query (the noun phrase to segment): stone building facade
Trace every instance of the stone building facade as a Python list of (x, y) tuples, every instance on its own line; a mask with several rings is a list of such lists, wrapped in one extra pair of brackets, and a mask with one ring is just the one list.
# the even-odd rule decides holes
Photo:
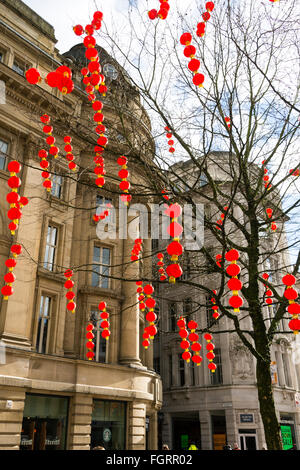
[[(13, 241), (22, 245), (23, 249), (14, 272), (17, 278), (13, 296), (7, 301), (0, 298), (0, 450), (49, 450), (87, 450), (96, 445), (102, 445), (107, 449), (125, 449), (140, 450), (157, 448), (157, 416), (162, 400), (161, 380), (153, 369), (153, 350), (144, 351), (140, 344), (140, 333), (143, 329), (144, 319), (136, 304), (136, 282), (124, 282), (122, 278), (138, 280), (146, 266), (128, 263), (133, 243), (131, 239), (99, 239), (92, 216), (109, 202), (118, 209), (118, 170), (117, 157), (126, 151), (123, 127), (115, 110), (116, 96), (127, 111), (127, 120), (134, 128), (136, 136), (152, 145), (149, 120), (140, 103), (138, 94), (123, 70), (100, 48), (100, 58), (110, 91), (104, 101), (104, 112), (111, 142), (105, 152), (107, 183), (102, 190), (94, 184), (93, 163), (93, 149), (95, 142), (91, 105), (81, 85), (80, 68), (84, 62), (84, 49), (80, 43), (63, 56), (55, 47), (56, 41), (53, 28), (20, 0), (0, 0), (0, 82), (2, 91), (0, 109), (0, 272), (2, 286), (6, 260)], [(63, 136), (70, 134), (79, 172), (69, 172), (66, 160), (61, 157), (51, 164), (53, 187), (50, 194), (43, 188), (37, 150), (46, 147), (39, 116), (45, 113), (50, 114), (58, 146), (63, 149)], [(13, 239), (8, 229), (6, 194), (8, 176), (7, 163), (16, 158), (22, 165), (20, 194), (29, 198), (29, 205), (25, 207), (18, 231)], [(65, 96), (49, 88), (43, 80), (38, 86), (28, 85), (23, 73), (31, 67), (38, 67), (43, 77), (63, 63), (73, 69), (75, 91)], [(77, 308), (75, 314), (67, 311), (63, 271), (73, 267)], [(111, 326), (111, 336), (108, 343), (101, 337), (99, 323), (94, 317), (100, 301), (107, 302)], [(95, 323), (96, 361), (86, 360), (86, 327), (91, 318)], [(137, 162), (131, 170), (131, 182), (147, 184), (146, 177)], [(151, 250), (149, 243), (145, 245), (146, 252)], [(118, 224), (118, 210), (115, 215)]]
[[(242, 449), (261, 449), (265, 444), (264, 431), (260, 415), (255, 373), (255, 359), (235, 333), (227, 333), (232, 327), (230, 320), (226, 317), (221, 317), (211, 329), (214, 339), (217, 370), (213, 375), (207, 367), (208, 363), (205, 352), (206, 340), (200, 335), (202, 363), (199, 367), (182, 360), (181, 338), (178, 333), (177, 321), (181, 315), (197, 321), (201, 330), (210, 327), (213, 320), (210, 299), (200, 290), (186, 284), (176, 283), (176, 286), (159, 283), (158, 299), (160, 311), (160, 334), (154, 348), (154, 367), (161, 374), (163, 385), (163, 406), (159, 416), (159, 433), (160, 441), (168, 444), (171, 449), (186, 449), (193, 440), (201, 450), (221, 449), (226, 441), (232, 445), (237, 442)], [(300, 379), (299, 337), (289, 333), (288, 317), (280, 322), (279, 329), (283, 333), (276, 335), (272, 348), (272, 380), (277, 417), (285, 438), (284, 444), (292, 443), (300, 448), (300, 412), (299, 401)], [(287, 272), (281, 268), (290, 265), (285, 248), (287, 244), (283, 227), (284, 221), (278, 223), (277, 233), (262, 233), (263, 241), (269, 249), (271, 256), (265, 259), (261, 269), (271, 274), (269, 280), (276, 285), (280, 285), (282, 276)], [(195, 283), (199, 282), (210, 289), (218, 289), (217, 276), (206, 270), (204, 258), (196, 252), (189, 252), (189, 257), (182, 260), (184, 270), (183, 279)], [(178, 162), (172, 169), (172, 177), (178, 176), (181, 185), (187, 183), (191, 187), (194, 181), (198, 179), (201, 190), (205, 190), (206, 180), (198, 175), (199, 171), (191, 161)], [(219, 152), (208, 159), (209, 171), (215, 181), (225, 182), (230, 172), (226, 171), (227, 155)], [(217, 209), (195, 193), (193, 199), (195, 203), (202, 204), (206, 215), (216, 221), (219, 216)], [(216, 242), (205, 228), (204, 244), (214, 258), (220, 251)], [(273, 306), (262, 307), (267, 327), (274, 315)], [(250, 318), (243, 320), (242, 329), (251, 329)], [(237, 207), (235, 216), (244, 224), (243, 213)], [(161, 242), (153, 247), (155, 253), (164, 249), (165, 245)], [(277, 248), (277, 254), (272, 254), (273, 246)]]

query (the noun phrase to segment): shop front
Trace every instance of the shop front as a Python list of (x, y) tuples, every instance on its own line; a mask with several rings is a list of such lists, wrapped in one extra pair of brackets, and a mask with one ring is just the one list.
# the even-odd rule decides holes
[(45, 450), (49, 451), (56, 450), (66, 450), (66, 439), (68, 418), (69, 398), (65, 397), (52, 396), (44, 395), (26, 394), (21, 436), (20, 450)]
[(296, 445), (295, 426), (294, 417), (291, 415), (284, 414), (280, 414), (280, 427), (282, 440), (283, 450), (287, 450), (296, 449)]
[(91, 432), (91, 449), (98, 446), (102, 446), (107, 450), (126, 450), (126, 403), (114, 401), (94, 400), (93, 405)]

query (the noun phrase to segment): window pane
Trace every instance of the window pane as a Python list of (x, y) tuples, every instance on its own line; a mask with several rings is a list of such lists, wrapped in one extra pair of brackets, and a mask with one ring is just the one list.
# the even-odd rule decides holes
[(14, 71), (23, 76), (25, 75), (25, 66), (19, 62), (18, 61), (14, 61), (12, 68)]
[(99, 285), (100, 267), (99, 265), (93, 265), (92, 282), (92, 286), (94, 287), (98, 287)]
[(110, 249), (106, 248), (103, 248), (103, 255), (102, 264), (106, 265), (110, 265)]
[(47, 345), (47, 339), (49, 323), (50, 313), (51, 298), (49, 297), (41, 296), (40, 309), (39, 315), (38, 328), (36, 346), (38, 353), (46, 353)]
[(96, 246), (94, 246), (94, 250), (93, 261), (96, 262), (100, 263), (100, 248)]
[(6, 158), (8, 154), (8, 143), (0, 139), (0, 169), (3, 170), (5, 169)]
[(62, 194), (62, 190), (63, 180), (62, 176), (58, 175), (53, 175), (52, 181), (53, 183), (52, 191), (52, 195), (58, 198), (60, 198)]

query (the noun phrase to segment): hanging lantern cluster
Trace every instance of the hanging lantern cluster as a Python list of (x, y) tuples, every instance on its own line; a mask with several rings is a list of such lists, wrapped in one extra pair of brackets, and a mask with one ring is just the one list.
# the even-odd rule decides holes
[(240, 256), (238, 250), (233, 249), (229, 251), (225, 254), (226, 260), (231, 263), (226, 269), (227, 274), (232, 277), (227, 283), (228, 288), (232, 291), (232, 296), (229, 300), (230, 306), (234, 308), (234, 312), (236, 313), (240, 312), (240, 308), (243, 304), (243, 299), (239, 296), (239, 292), (242, 288), (242, 282), (238, 278), (238, 274), (239, 276), (241, 270), (239, 264), (238, 266), (237, 261)]
[(185, 46), (184, 50), (183, 54), (184, 52), (185, 57), (190, 58), (190, 62), (188, 63), (188, 67), (191, 72), (193, 72), (194, 76), (193, 77), (193, 84), (199, 87), (203, 87), (204, 80), (205, 78), (203, 74), (198, 72), (198, 71), (200, 67), (200, 62), (199, 60), (195, 58), (196, 50), (195, 46), (191, 45), (192, 39), (192, 35), (189, 33), (183, 33), (180, 38), (180, 43)]
[(231, 121), (230, 117), (226, 116), (224, 119), (229, 130), (231, 127)]
[(93, 331), (94, 327), (95, 326), (91, 323), (89, 323), (86, 328), (86, 338), (87, 340), (86, 347), (88, 351), (87, 350), (86, 356), (90, 361), (94, 359), (95, 356), (94, 349), (95, 346), (93, 341), (94, 337)]
[(214, 360), (215, 356), (214, 352), (215, 346), (212, 342), (213, 337), (212, 336), (210, 333), (206, 333), (204, 336), (204, 337), (207, 342), (206, 348), (207, 352), (206, 356), (209, 362), (208, 365), (208, 369), (213, 373), (214, 373), (217, 367), (215, 363), (213, 363), (213, 358)]
[(270, 178), (268, 174), (268, 170), (266, 166), (265, 168), (265, 160), (263, 160), (262, 163), (264, 170), (264, 174), (263, 179), (265, 188), (268, 190), (270, 190), (272, 186), (269, 182)]
[(143, 240), (139, 238), (135, 240), (135, 243), (133, 248), (131, 252), (131, 261), (134, 262), (138, 262), (140, 258), (139, 257), (142, 250), (142, 246)]
[(50, 146), (49, 153), (52, 156), (56, 159), (57, 157), (58, 159), (60, 149), (55, 145), (56, 140), (52, 134), (53, 130), (53, 128), (50, 124), (51, 118), (46, 114), (45, 114), (41, 116), (41, 122), (45, 124), (43, 128), (43, 132), (49, 136), (46, 139), (46, 143)]
[(154, 338), (157, 333), (157, 328), (155, 324), (157, 317), (154, 310), (156, 305), (156, 301), (153, 297), (154, 289), (151, 284), (144, 285), (143, 294), (139, 297), (143, 299), (142, 300), (146, 299), (145, 302), (140, 302), (140, 309), (143, 313), (147, 307), (148, 311), (145, 316), (146, 320), (149, 324), (144, 329), (143, 338), (143, 342), (142, 344), (146, 350), (150, 345), (150, 340)]
[(295, 276), (291, 274), (286, 274), (288, 275), (283, 276), (282, 281), (286, 287), (284, 292), (284, 296), (289, 302), (289, 306), (287, 307), (288, 313), (292, 315), (292, 320), (289, 321), (289, 328), (295, 333), (293, 334), (298, 334), (300, 330), (300, 321), (299, 317), (300, 313), (300, 304), (296, 300), (298, 296), (297, 290), (293, 287), (296, 282)]
[(193, 354), (191, 358), (194, 363), (198, 366), (200, 365), (203, 359), (200, 355), (200, 352), (202, 348), (201, 344), (199, 342), (199, 335), (195, 332), (198, 328), (198, 324), (196, 321), (192, 320), (188, 323), (188, 328), (190, 329), (190, 333), (188, 337), (189, 342), (190, 340), (191, 346), (191, 350)]
[[(56, 88), (64, 95), (72, 93), (74, 89), (74, 83), (72, 80), (72, 72), (70, 68), (64, 65), (58, 67), (55, 71), (48, 73), (45, 79), (45, 83), (52, 88)], [(39, 84), (42, 80), (40, 73), (37, 68), (31, 68), (25, 72), (25, 77), (28, 82), (33, 85)]]
[(21, 184), (21, 179), (17, 175), (21, 170), (21, 164), (17, 161), (12, 161), (8, 163), (8, 170), (10, 173), (10, 177), (7, 183), (12, 192), (7, 194), (6, 199), (10, 206), (10, 208), (7, 213), (8, 218), (10, 221), (8, 226), (12, 236), (16, 234), (15, 233), (18, 228), (22, 213), (20, 209), (24, 206), (28, 204), (28, 199), (24, 197), (19, 197), (18, 190)]
[[(272, 219), (273, 211), (271, 208), (267, 208), (266, 211), (267, 216)], [(276, 223), (272, 222), (270, 227), (273, 232), (275, 232), (277, 230), (277, 226)]]
[(11, 253), (10, 258), (5, 261), (5, 264), (8, 269), (8, 273), (4, 276), (5, 285), (2, 287), (1, 291), (4, 300), (8, 300), (10, 296), (12, 296), (14, 292), (12, 285), (15, 282), (16, 278), (13, 272), (14, 268), (15, 268), (17, 263), (16, 259), (22, 252), (22, 248), (20, 244), (14, 244), (13, 246), (12, 244), (10, 251)]
[(178, 319), (177, 325), (179, 328), (179, 336), (181, 337), (181, 341), (180, 346), (184, 351), (182, 354), (182, 359), (189, 363), (192, 356), (189, 350), (190, 348), (190, 343), (187, 338), (189, 334), (187, 329), (186, 326), (186, 322), (185, 318), (181, 317), (180, 317), (179, 321)]
[(225, 213), (224, 212), (226, 212), (228, 210), (228, 206), (226, 206), (224, 207), (224, 211), (222, 214), (221, 212), (220, 218), (221, 219), (217, 220), (217, 224), (215, 228), (218, 230), (221, 230), (221, 226), (223, 225), (225, 217)]
[(289, 169), (289, 174), (291, 174), (293, 176), (298, 177), (300, 174), (300, 170), (298, 169), (295, 170), (291, 169), (290, 171)]
[(128, 161), (128, 160), (125, 156), (121, 156), (117, 159), (117, 163), (121, 168), (118, 173), (118, 175), (121, 180), (119, 187), (123, 194), (121, 195), (121, 199), (124, 203), (127, 207), (132, 199), (132, 197), (129, 193), (130, 186), (130, 182), (128, 181), (129, 173), (127, 165)]
[(164, 199), (168, 201), (169, 201), (169, 197), (166, 193), (166, 190), (162, 190), (161, 192)]
[(83, 81), (89, 99), (95, 112), (93, 119), (96, 124), (95, 132), (98, 135), (97, 144), (94, 148), (95, 152), (94, 162), (95, 164), (94, 172), (97, 177), (95, 181), (96, 185), (100, 188), (104, 187), (105, 181), (104, 175), (106, 174), (104, 166), (104, 160), (102, 155), (108, 143), (108, 138), (105, 136), (106, 128), (103, 124), (104, 116), (101, 112), (103, 108), (103, 103), (97, 99), (95, 92), (98, 91), (102, 96), (106, 96), (107, 91), (107, 87), (105, 84), (105, 78), (103, 74), (101, 74), (101, 66), (99, 62), (99, 57), (94, 36), (94, 32), (100, 29), (102, 25), (103, 13), (99, 11), (94, 13), (92, 22), (84, 28), (80, 25), (76, 25), (73, 29), (76, 35), (81, 36), (85, 33), (86, 35), (84, 38), (83, 43), (86, 49), (85, 56), (89, 62), (88, 66), (83, 68), (80, 73), (83, 75)]
[[(215, 297), (213, 297), (210, 299), (212, 304), (213, 304), (211, 308), (212, 308), (213, 312), (212, 317), (213, 315), (213, 318), (217, 320), (218, 319), (220, 315), (218, 311), (219, 307), (216, 305), (216, 301)], [(215, 290), (212, 292), (216, 295), (217, 294), (216, 290)]]
[(205, 33), (206, 22), (209, 20), (211, 15), (210, 14), (214, 9), (215, 6), (213, 2), (210, 1), (206, 3), (206, 13), (205, 11), (202, 15), (203, 22), (199, 22), (197, 26), (197, 31), (196, 33), (198, 37), (203, 37)]
[(182, 209), (179, 204), (175, 203), (167, 207), (165, 213), (171, 220), (171, 222), (167, 229), (168, 234), (172, 239), (171, 243), (167, 246), (167, 251), (170, 257), (171, 263), (166, 269), (167, 274), (169, 277), (169, 283), (176, 283), (176, 279), (182, 276), (183, 272), (181, 267), (178, 262), (179, 256), (181, 256), (183, 252), (183, 247), (180, 242), (180, 237), (183, 231), (182, 224), (178, 223), (178, 219), (182, 213)]
[(167, 2), (170, 0), (160, 0), (161, 5), (159, 10), (153, 9), (148, 12), (148, 18), (149, 16), (150, 20), (153, 20), (157, 18), (164, 20), (166, 19), (169, 13), (170, 7), (169, 3)]
[(158, 272), (160, 277), (160, 281), (164, 282), (167, 278), (166, 273), (164, 267), (164, 257), (163, 253), (158, 253), (157, 256), (158, 260), (157, 265), (159, 267)]
[(174, 144), (173, 135), (169, 127), (167, 125), (165, 128), (165, 131), (167, 131), (166, 136), (168, 140), (169, 150), (170, 153), (174, 153), (175, 151)]
[(74, 89), (74, 83), (72, 79), (72, 72), (70, 68), (64, 65), (57, 68), (56, 71), (48, 73), (45, 79), (46, 84), (53, 89), (56, 88), (64, 95), (71, 94)]
[[(266, 300), (265, 300), (268, 305), (272, 304), (273, 302), (272, 298), (273, 294), (271, 290), (266, 284), (264, 284), (265, 290), (265, 292)], [(267, 273), (263, 273), (262, 278), (267, 281), (269, 278), (269, 274)]]
[[(144, 304), (145, 295), (143, 292), (143, 286), (142, 288), (143, 282), (144, 281), (138, 281), (136, 282), (139, 307), (140, 311), (143, 312), (145, 311), (146, 307), (145, 302)], [(147, 338), (143, 336), (145, 340), (151, 336), (148, 334)], [(146, 330), (146, 328), (145, 327), (144, 334)], [(145, 344), (144, 347), (146, 347)], [(149, 346), (148, 344), (147, 348)]]
[(70, 170), (75, 171), (77, 170), (77, 166), (75, 162), (74, 161), (73, 148), (71, 144), (72, 140), (73, 139), (69, 136), (65, 136), (64, 139), (65, 146), (64, 149), (66, 153), (66, 158), (69, 163), (68, 164)]
[(109, 313), (107, 311), (107, 306), (106, 302), (100, 302), (98, 306), (98, 308), (100, 312), (100, 317), (102, 321), (101, 320), (100, 326), (102, 329), (101, 336), (106, 340), (108, 340), (111, 334), (110, 329), (109, 317)]
[(67, 310), (72, 313), (74, 314), (76, 309), (75, 297), (75, 293), (73, 292), (74, 282), (72, 281), (73, 271), (69, 269), (65, 271), (64, 275), (67, 280), (66, 281), (64, 285), (68, 292), (66, 293), (66, 297), (68, 301), (67, 306)]
[(221, 264), (222, 260), (222, 256), (221, 254), (217, 254), (215, 258), (216, 258), (216, 262), (217, 266), (221, 268), (222, 266)]
[(38, 155), (40, 159), (40, 165), (43, 170), (41, 175), (44, 180), (43, 185), (47, 192), (50, 192), (53, 184), (50, 178), (50, 174), (48, 171), (49, 165), (49, 161), (47, 160), (48, 156), (48, 152), (44, 149), (41, 149), (38, 153)]
[[(99, 214), (94, 214), (93, 217), (94, 222), (98, 223), (101, 220), (105, 220), (109, 215), (109, 210), (105, 209), (102, 213), (98, 215)], [(111, 207), (111, 205), (109, 202), (106, 206), (109, 208)]]

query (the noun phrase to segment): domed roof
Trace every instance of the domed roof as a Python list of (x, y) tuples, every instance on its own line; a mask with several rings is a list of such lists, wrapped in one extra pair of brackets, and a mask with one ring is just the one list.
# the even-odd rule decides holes
[[(129, 84), (131, 84), (131, 81), (126, 71), (119, 65), (117, 61), (110, 56), (105, 49), (97, 45), (96, 44), (96, 48), (99, 54), (99, 61), (101, 65), (104, 74), (106, 78), (113, 80), (118, 80), (120, 74), (123, 79)], [(85, 53), (86, 49), (83, 43), (74, 46), (68, 51), (61, 55), (66, 59), (70, 59), (76, 67), (80, 68), (87, 67), (89, 60), (86, 58)]]

